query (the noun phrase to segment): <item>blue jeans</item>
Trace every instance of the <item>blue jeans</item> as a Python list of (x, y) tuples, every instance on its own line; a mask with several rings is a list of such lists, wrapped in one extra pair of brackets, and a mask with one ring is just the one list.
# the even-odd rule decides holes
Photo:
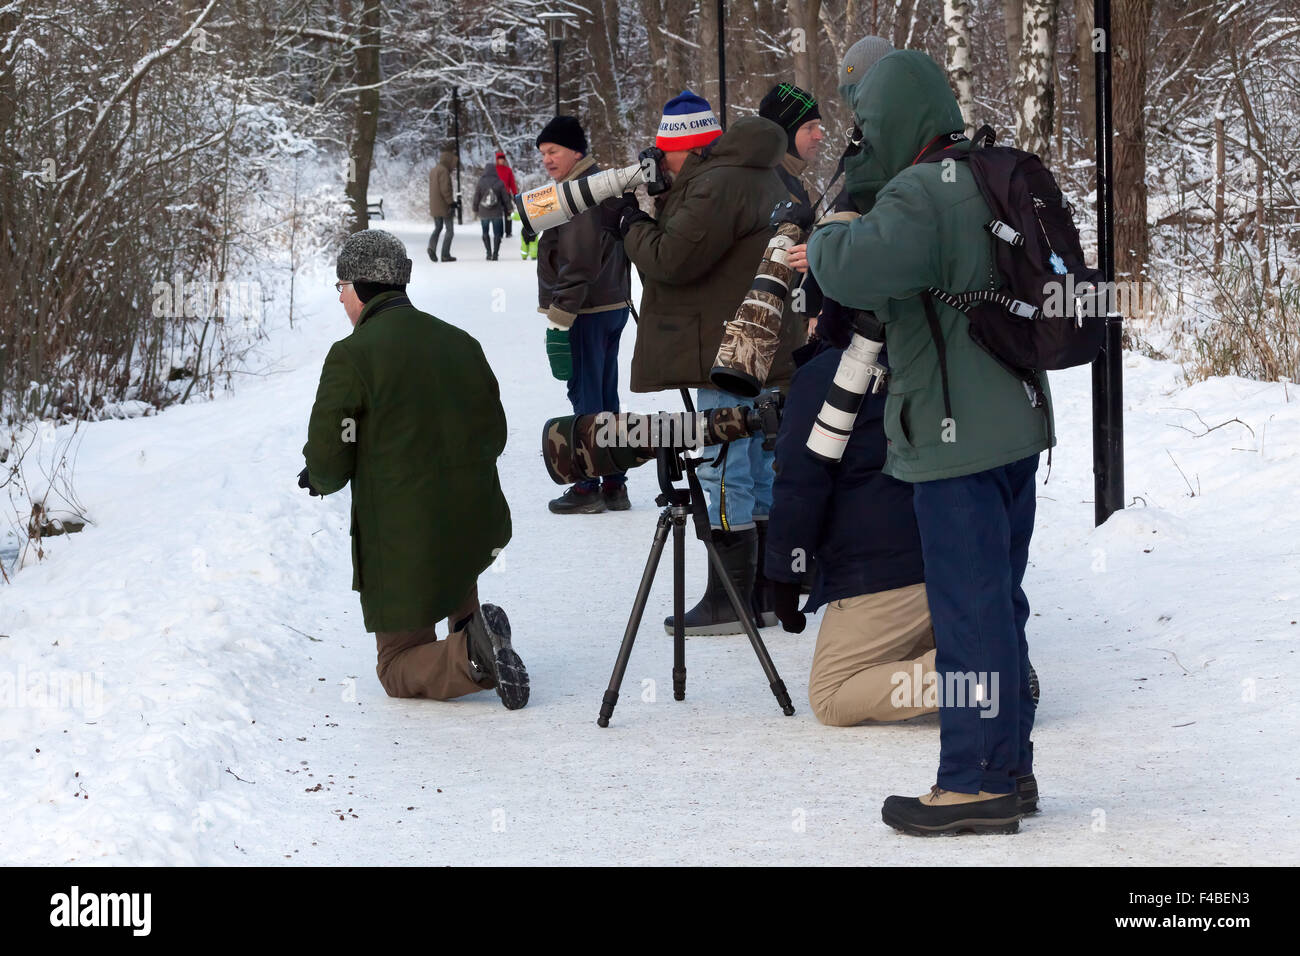
[[(714, 465), (701, 465), (696, 472), (709, 499), (709, 520), (714, 529), (738, 531), (754, 527), (756, 520), (766, 520), (772, 507), (772, 490), (775, 474), (773, 468), (774, 452), (762, 449), (762, 437), (730, 442), (724, 461)], [(716, 389), (702, 388), (697, 391), (696, 408), (700, 411), (712, 408), (741, 405), (752, 406), (756, 403)], [(711, 446), (703, 449), (703, 456), (710, 461), (716, 458), (719, 448)]]
[[(578, 314), (570, 330), (570, 344), (572, 359), (572, 376), (567, 384), (568, 396), (575, 414), (584, 415), (604, 411), (619, 412), (618, 383), (618, 355), (621, 336), (630, 313), (626, 306), (600, 312)], [(624, 472), (604, 477), (605, 485), (612, 487), (626, 482)], [(588, 479), (578, 483), (584, 489), (593, 490), (600, 485), (599, 479)]]
[[(921, 539), (928, 599), (937, 652), (935, 667), (940, 679), (940, 763), (936, 783), (944, 789), (956, 792), (1012, 793), (1017, 777), (1032, 772), (1031, 736), (1035, 710), (1029, 685), (1029, 665), (1025, 626), (1031, 611), (1022, 586), (1035, 517), (1037, 454), (1006, 465), (962, 477), (917, 483), (913, 487), (914, 508)], [(968, 683), (961, 685), (965, 693), (947, 694), (948, 686), (959, 687), (954, 675), (977, 675), (985, 690), (984, 707), (971, 702)]]

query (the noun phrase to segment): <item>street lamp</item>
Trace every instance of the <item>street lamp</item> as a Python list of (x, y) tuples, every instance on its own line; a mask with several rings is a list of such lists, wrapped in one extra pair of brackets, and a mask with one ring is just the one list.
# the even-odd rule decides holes
[(560, 52), (565, 36), (565, 29), (569, 24), (570, 13), (564, 12), (549, 12), (539, 14), (538, 18), (543, 22), (553, 51), (554, 61), (555, 114), (560, 116), (560, 81), (559, 76)]

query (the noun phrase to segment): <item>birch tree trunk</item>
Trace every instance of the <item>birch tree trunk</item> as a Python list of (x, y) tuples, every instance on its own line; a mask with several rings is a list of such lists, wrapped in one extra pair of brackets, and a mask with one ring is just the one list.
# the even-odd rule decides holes
[(1058, 0), (1025, 0), (1022, 39), (1016, 88), (1016, 141), (1019, 148), (1036, 154), (1046, 163), (1050, 162), (1054, 112), (1055, 39), (1058, 13)]
[(974, 103), (971, 61), (969, 20), (970, 14), (970, 0), (944, 0), (944, 15), (946, 46), (946, 64), (950, 81), (955, 91), (967, 133), (972, 132), (975, 107)]

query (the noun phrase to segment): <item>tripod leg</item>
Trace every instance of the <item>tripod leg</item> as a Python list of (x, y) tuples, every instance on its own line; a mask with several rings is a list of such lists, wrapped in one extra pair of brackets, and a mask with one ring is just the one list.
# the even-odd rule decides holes
[(673, 694), (676, 701), (684, 701), (686, 680), (684, 622), (685, 606), (685, 509), (681, 509), (681, 514), (674, 514), (673, 525), (673, 589), (674, 639)]
[(607, 727), (618, 699), (619, 690), (623, 679), (635, 638), (667, 537), (671, 520), (671, 509), (666, 507), (659, 517), (647, 562), (636, 595), (631, 613), (608, 688), (604, 694), (597, 723), (601, 727)]
[(773, 663), (753, 621), (748, 596), (743, 600), (736, 589), (720, 559), (711, 541), (705, 541), (705, 546), (711, 563), (723, 585), (731, 605), (743, 627), (763, 670), (769, 681), (769, 685), (779, 705), (786, 716), (794, 715), (794, 708), (788, 692)]

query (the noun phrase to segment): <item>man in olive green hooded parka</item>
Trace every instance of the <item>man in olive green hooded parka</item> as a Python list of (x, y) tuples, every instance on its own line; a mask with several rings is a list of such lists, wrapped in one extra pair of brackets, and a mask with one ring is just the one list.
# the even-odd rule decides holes
[[(1014, 831), (1023, 807), (1016, 794), (1033, 788), (1031, 731), (1034, 716), (1024, 627), (1030, 610), (1021, 587), (1033, 525), (1038, 454), (1053, 444), (1050, 402), (1046, 410), (1032, 408), (1022, 385), (970, 339), (966, 315), (936, 302), (946, 360), (952, 415), (946, 414), (938, 351), (926, 317), (921, 293), (933, 286), (956, 293), (998, 287), (991, 236), (983, 227), (993, 218), (960, 154), (971, 147), (960, 135), (965, 123), (942, 70), (923, 53), (899, 50), (881, 59), (851, 93), (855, 116), (864, 136), (864, 154), (857, 171), (859, 182), (882, 184), (868, 215), (839, 214), (815, 232), (808, 245), (808, 263), (826, 295), (851, 307), (873, 310), (884, 325), (890, 374), (885, 415), (888, 474), (912, 484), (937, 650), (936, 669), (949, 689), (965, 679), (976, 692), (967, 701), (940, 694), (941, 756), (936, 788), (920, 799), (890, 796), (882, 812), (887, 823), (907, 832), (928, 833), (962, 829)], [(945, 147), (948, 160), (916, 164), (921, 155)]]
[[(331, 494), (351, 482), (353, 589), (359, 591), (366, 630), (377, 633), (379, 681), (391, 696), (445, 699), (495, 687), (508, 709), (522, 707), (528, 696), (528, 674), (510, 644), (509, 623), (500, 607), (477, 604), (477, 579), (511, 539), (510, 512), (499, 483), (496, 462), (506, 443), (506, 422), (496, 380), (478, 342), (463, 331), (415, 308), (404, 291), (412, 266), (399, 239), (378, 229), (352, 234), (338, 258), (339, 294), (355, 330), (328, 350), (310, 420), (301, 485), (314, 494)], [(447, 617), (449, 637), (438, 642), (433, 625)]]

